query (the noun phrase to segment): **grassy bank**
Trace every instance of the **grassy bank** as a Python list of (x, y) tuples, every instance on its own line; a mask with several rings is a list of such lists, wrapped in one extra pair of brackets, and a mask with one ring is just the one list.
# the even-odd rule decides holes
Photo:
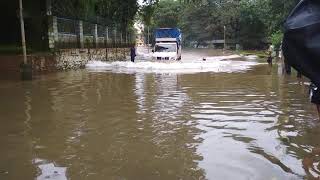
[(241, 54), (246, 56), (251, 55), (255, 55), (259, 57), (260, 58), (267, 58), (268, 56), (266, 52), (267, 51), (257, 50), (243, 50), (238, 52), (240, 53), (238, 54)]
[[(13, 45), (14, 44), (10, 45), (1, 45), (0, 43), (0, 55), (22, 55), (23, 51), (22, 52), (22, 48), (21, 46)], [(29, 47), (27, 47), (27, 54), (39, 54), (37, 55), (42, 54), (42, 55), (45, 54), (51, 54), (51, 52), (47, 51), (41, 51), (32, 49)]]
[(0, 45), (0, 54), (5, 55), (14, 55), (21, 54), (22, 52), (22, 48), (18, 46), (14, 45)]

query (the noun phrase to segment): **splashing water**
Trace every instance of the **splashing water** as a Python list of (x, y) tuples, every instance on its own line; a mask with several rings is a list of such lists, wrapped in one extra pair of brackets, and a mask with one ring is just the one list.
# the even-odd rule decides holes
[(241, 60), (241, 56), (237, 55), (232, 55), (228, 56), (222, 56), (206, 57), (204, 61), (201, 59), (190, 61), (174, 61), (166, 62), (138, 61), (133, 63), (126, 61), (107, 62), (95, 61), (90, 61), (86, 66), (86, 68), (92, 71), (109, 71), (121, 73), (133, 73), (137, 72), (150, 73), (181, 73), (186, 74), (190, 73), (207, 72), (225, 72), (227, 73), (243, 71), (250, 69), (253, 66), (257, 65), (257, 61), (247, 60), (248, 61)]

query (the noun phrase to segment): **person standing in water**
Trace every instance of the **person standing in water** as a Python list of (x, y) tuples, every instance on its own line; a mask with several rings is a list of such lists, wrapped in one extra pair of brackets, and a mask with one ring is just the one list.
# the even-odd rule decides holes
[(268, 56), (267, 61), (270, 67), (271, 65), (272, 67), (272, 62), (275, 55), (274, 56), (275, 51), (274, 50), (274, 46), (272, 45), (270, 45), (268, 51)]
[(135, 62), (136, 53), (136, 49), (134, 45), (130, 48), (130, 50), (131, 62)]

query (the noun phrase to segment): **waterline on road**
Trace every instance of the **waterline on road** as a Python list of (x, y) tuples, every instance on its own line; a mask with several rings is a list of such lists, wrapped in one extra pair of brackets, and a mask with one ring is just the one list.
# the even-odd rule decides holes
[(109, 71), (121, 73), (133, 73), (137, 72), (150, 73), (172, 73), (185, 74), (203, 72), (223, 72), (228, 73), (245, 71), (258, 64), (256, 61), (245, 61), (241, 59), (240, 60), (241, 56), (235, 55), (228, 56), (223, 56), (207, 57), (205, 61), (199, 59), (194, 61), (186, 62), (182, 61), (170, 62), (162, 62), (142, 61), (138, 61), (134, 63), (121, 61), (112, 62), (90, 61), (85, 67), (91, 71)]

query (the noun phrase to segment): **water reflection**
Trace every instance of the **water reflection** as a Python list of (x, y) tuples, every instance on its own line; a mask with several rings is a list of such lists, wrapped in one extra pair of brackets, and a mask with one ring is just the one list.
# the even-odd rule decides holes
[(320, 179), (320, 148), (316, 148), (312, 149), (311, 153), (310, 153), (304, 158), (302, 164), (303, 162), (303, 167), (307, 174), (308, 178), (316, 180), (316, 179)]
[(44, 179), (48, 178), (77, 179), (233, 179), (291, 179), (316, 178), (320, 176), (319, 169), (320, 125), (315, 119), (317, 115), (314, 108), (308, 101), (307, 93), (308, 89), (304, 82), (300, 82), (294, 77), (277, 76), (277, 67), (269, 69), (264, 65), (259, 65), (246, 72), (226, 73), (171, 74), (136, 73), (126, 74), (103, 72), (74, 71), (48, 75), (26, 84), (18, 82), (4, 82), (0, 84), (0, 109), (2, 124), (0, 128), (0, 143), (4, 145), (0, 149), (0, 153), (5, 155), (0, 158), (0, 179)]
[(151, 137), (143, 137), (146, 138), (150, 138), (151, 143), (156, 146), (157, 150), (153, 156), (167, 166), (166, 170), (159, 168), (157, 164), (156, 166), (159, 176), (165, 179), (178, 179), (188, 177), (191, 179), (200, 179), (204, 177), (204, 172), (197, 165), (202, 158), (202, 157), (195, 153), (197, 145), (201, 140), (194, 137), (201, 132), (194, 126), (194, 122), (190, 121), (190, 116), (187, 110), (192, 104), (188, 96), (181, 88), (179, 80), (180, 76), (174, 76), (166, 74), (159, 75), (151, 74), (140, 74), (138, 73), (135, 75), (136, 79), (136, 86), (135, 91), (137, 98), (137, 102), (139, 109), (137, 112), (138, 116), (138, 122), (142, 125), (138, 127), (142, 132), (149, 131), (152, 133)]
[(28, 131), (32, 130), (31, 129), (30, 123), (32, 116), (31, 118), (31, 114), (32, 106), (31, 105), (32, 99), (30, 94), (32, 93), (30, 91), (26, 91), (28, 92), (25, 92), (25, 99), (26, 97), (25, 104), (26, 108), (25, 109), (25, 115), (26, 117), (24, 122), (26, 126), (24, 134), (28, 135)]
[(53, 163), (49, 163), (45, 160), (39, 159), (35, 159), (34, 162), (35, 165), (37, 165), (40, 171), (40, 175), (38, 176), (37, 176), (36, 180), (67, 180), (66, 174), (67, 170), (67, 168), (63, 167), (59, 167), (57, 166)]
[[(304, 126), (314, 121), (314, 112), (310, 107), (304, 94), (305, 87), (297, 84), (290, 84), (291, 79), (285, 79), (285, 83), (282, 78), (274, 75), (263, 76), (254, 74), (254, 70), (243, 76), (241, 74), (227, 75), (197, 76), (199, 83), (188, 89), (197, 89), (197, 91), (190, 91), (191, 97), (198, 100), (198, 106), (194, 109), (192, 117), (196, 120), (200, 122), (199, 128), (207, 132), (202, 135), (204, 142), (199, 146), (198, 151), (204, 156), (204, 160), (199, 164), (207, 171), (207, 177), (213, 179), (217, 177), (229, 179), (270, 179), (274, 178), (281, 179), (299, 179), (303, 177), (304, 171), (301, 165), (302, 156), (297, 156), (299, 152), (293, 150), (294, 154), (292, 156), (291, 144), (285, 144), (287, 138), (300, 136), (298, 129), (303, 127), (296, 124), (302, 116)], [(188, 76), (186, 83), (192, 81), (196, 76)], [(200, 82), (205, 82), (212, 85), (210, 87)], [(295, 122), (295, 125), (288, 125), (287, 122)], [(254, 168), (249, 162), (254, 159)], [(234, 170), (232, 174), (229, 173), (230, 169)], [(319, 132), (314, 134), (319, 137)], [(237, 157), (232, 155), (237, 153)], [(300, 90), (301, 94), (297, 94)]]

